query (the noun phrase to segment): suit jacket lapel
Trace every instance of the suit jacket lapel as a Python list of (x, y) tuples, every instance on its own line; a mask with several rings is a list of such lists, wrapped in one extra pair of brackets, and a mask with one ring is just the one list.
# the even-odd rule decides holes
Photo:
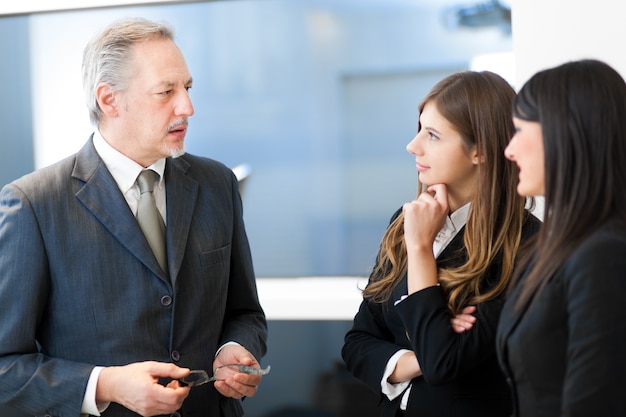
[(182, 158), (168, 158), (165, 173), (167, 203), (167, 249), (170, 272), (170, 278), (174, 284), (182, 264), (189, 234), (192, 219), (198, 193), (199, 185), (197, 181), (187, 175), (189, 164)]
[(510, 333), (514, 330), (529, 308), (537, 294), (537, 289), (535, 289), (533, 293), (523, 306), (520, 309), (516, 308), (518, 298), (519, 298), (522, 287), (522, 282), (518, 282), (512, 293), (509, 295), (507, 304), (505, 303), (501, 320), (500, 329), (499, 343), (504, 343), (509, 336)]
[(125, 199), (112, 176), (97, 153), (91, 140), (86, 144), (77, 155), (72, 177), (82, 182), (75, 194), (76, 198), (95, 216), (111, 234), (115, 238), (153, 272), (165, 281), (170, 281), (161, 269)]
[(465, 226), (463, 226), (439, 255), (437, 258), (437, 263), (438, 267), (451, 268), (460, 266), (467, 258), (467, 252), (464, 243)]

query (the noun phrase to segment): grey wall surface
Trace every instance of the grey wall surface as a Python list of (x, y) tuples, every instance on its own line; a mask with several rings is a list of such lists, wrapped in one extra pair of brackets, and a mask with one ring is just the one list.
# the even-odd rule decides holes
[[(0, 150), (0, 186), (5, 184), (33, 170), (33, 142), (31, 108), (29, 40), (29, 19), (25, 17), (13, 18), (0, 18), (0, 77), (3, 81), (4, 96), (0, 101)], [(11, 409), (0, 406), (0, 417), (21, 417), (23, 414)]]
[(0, 18), (0, 73), (0, 78), (3, 83), (3, 93), (0, 102), (0, 164), (0, 186), (5, 184), (33, 170), (33, 132), (31, 107), (29, 25), (29, 20), (26, 16), (25, 17)]

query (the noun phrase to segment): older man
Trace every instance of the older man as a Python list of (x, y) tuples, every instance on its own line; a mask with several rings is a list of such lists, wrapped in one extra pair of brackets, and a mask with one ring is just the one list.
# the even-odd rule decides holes
[[(209, 159), (185, 154), (184, 141), (190, 116), (195, 113), (188, 93), (193, 80), (169, 27), (139, 18), (114, 22), (86, 46), (83, 63), (84, 85), (91, 119), (98, 128), (82, 149), (76, 154), (52, 166), (38, 170), (2, 188), (0, 200), (0, 403), (34, 414), (75, 417), (81, 414), (123, 416), (172, 414), (186, 416), (239, 416), (243, 413), (238, 398), (254, 395), (262, 376), (236, 373), (221, 381), (192, 387), (177, 382), (195, 368), (210, 371), (219, 365), (235, 363), (259, 368), (258, 360), (266, 351), (266, 322), (258, 297), (236, 178), (226, 166)], [(152, 179), (136, 181), (146, 175)]]

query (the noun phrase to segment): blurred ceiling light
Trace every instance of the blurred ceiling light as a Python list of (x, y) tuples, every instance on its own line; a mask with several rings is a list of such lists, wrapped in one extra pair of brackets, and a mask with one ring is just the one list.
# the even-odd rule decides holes
[(508, 3), (497, 0), (490, 0), (482, 3), (466, 4), (461, 4), (445, 8), (443, 14), (445, 24), (449, 29), (466, 28), (480, 28), (498, 26), (502, 28), (505, 32), (510, 33), (511, 17), (511, 9)]

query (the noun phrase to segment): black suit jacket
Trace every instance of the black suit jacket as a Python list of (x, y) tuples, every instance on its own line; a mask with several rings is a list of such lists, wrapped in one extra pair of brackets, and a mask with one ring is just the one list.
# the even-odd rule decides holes
[[(413, 294), (394, 307), (394, 302), (407, 292), (407, 282), (405, 276), (387, 303), (380, 304), (363, 301), (354, 319), (353, 327), (346, 334), (342, 355), (349, 371), (364, 382), (380, 395), (382, 416), (393, 417), (399, 408), (401, 396), (391, 402), (381, 391), (380, 383), (389, 358), (401, 348), (415, 351), (424, 375), (411, 381), (412, 387), (406, 412), (406, 416), (433, 417), (457, 416), (462, 417), (505, 417), (511, 412), (511, 403), (509, 390), (497, 362), (495, 350), (495, 332), (503, 301), (501, 297), (488, 301), (477, 306), (477, 323), (471, 331), (456, 334), (451, 327), (446, 298), (440, 286), (426, 288)], [(438, 268), (461, 265), (467, 256), (463, 241), (464, 227), (455, 237), (437, 259)], [(529, 213), (523, 231), (524, 241), (538, 230), (541, 222)], [(493, 262), (486, 274), (486, 286), (493, 286), (500, 278), (500, 262)]]
[(505, 305), (497, 334), (497, 349), (500, 362), (511, 384), (514, 402), (514, 415), (520, 417), (540, 417), (579, 416), (583, 417), (626, 416), (626, 311), (624, 301), (626, 294), (626, 226), (613, 221), (598, 230), (578, 247), (549, 281), (541, 292), (535, 295), (531, 303), (518, 311), (515, 306), (521, 286), (517, 286)]
[[(124, 197), (90, 140), (76, 155), (28, 175), (4, 187), (0, 195), (0, 402), (32, 414), (74, 417), (79, 415), (89, 375), (95, 365), (108, 366), (148, 360), (174, 362), (181, 366), (211, 371), (216, 349), (225, 342), (236, 340), (260, 360), (266, 349), (266, 321), (258, 299), (251, 256), (245, 230), (237, 181), (230, 169), (213, 160), (187, 155), (166, 161), (167, 226), (166, 239), (170, 280), (162, 271)], [(222, 397), (210, 383), (192, 389), (181, 410), (183, 416), (238, 416), (243, 413), (239, 401)], [(137, 414), (112, 403), (102, 416), (109, 417), (129, 417)]]

